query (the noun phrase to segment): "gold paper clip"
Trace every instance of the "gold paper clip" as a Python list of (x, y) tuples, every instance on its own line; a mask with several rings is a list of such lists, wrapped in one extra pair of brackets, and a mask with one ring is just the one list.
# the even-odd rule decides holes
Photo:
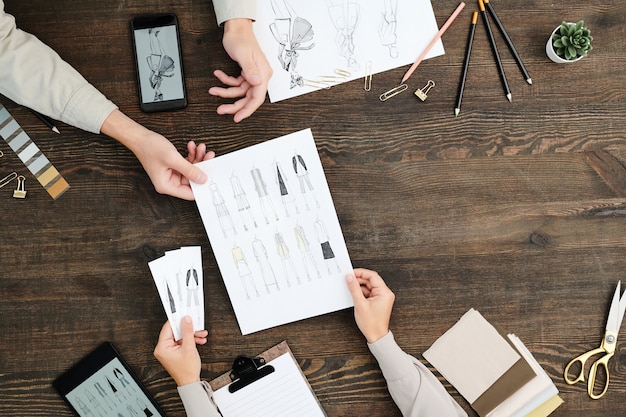
[(430, 90), (431, 88), (435, 86), (435, 85), (434, 81), (430, 80), (429, 80), (425, 86), (421, 89), (416, 90), (414, 94), (424, 102), (427, 98), (427, 94)]
[(306, 79), (302, 79), (302, 81), (301, 85), (306, 86), (317, 88), (321, 88), (328, 89), (330, 88), (330, 85), (324, 82)]
[(372, 63), (371, 61), (367, 61), (366, 66), (366, 72), (364, 82), (364, 89), (365, 91), (369, 91), (371, 90), (372, 80)]
[(336, 83), (341, 82), (346, 80), (346, 77), (340, 76), (326, 75), (322, 75), (324, 76), (319, 76), (316, 78), (316, 82), (323, 83)]
[(408, 85), (406, 84), (402, 84), (390, 90), (381, 94), (379, 98), (381, 102), (382, 101), (385, 101), (398, 94), (408, 89)]
[(335, 69), (334, 72), (336, 74), (339, 76), (346, 78), (350, 77), (351, 75), (352, 74), (348, 71), (343, 69)]
[(1, 179), (0, 180), (0, 188), (4, 187), (5, 186), (11, 182), (14, 179), (18, 177), (18, 174), (15, 172), (13, 172)]
[(3, 157), (4, 154), (1, 150), (0, 153), (0, 157)]
[(16, 190), (14, 190), (13, 195), (14, 198), (19, 198), (23, 199), (26, 197), (25, 184), (25, 177), (21, 175), (17, 177), (18, 184)]

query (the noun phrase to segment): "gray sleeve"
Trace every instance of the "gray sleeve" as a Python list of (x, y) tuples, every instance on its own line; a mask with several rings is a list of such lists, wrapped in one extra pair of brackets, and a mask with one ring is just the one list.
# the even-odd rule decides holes
[(36, 37), (17, 28), (14, 17), (4, 12), (4, 2), (0, 0), (0, 84), (0, 93), (17, 103), (26, 106), (55, 119), (90, 132), (99, 133), (104, 121), (117, 107), (84, 78), (55, 52)]
[(252, 20), (256, 20), (256, 0), (213, 0), (213, 4), (218, 25), (223, 25), (225, 21), (237, 18), (247, 18)]
[(213, 392), (209, 384), (205, 381), (202, 381), (178, 387), (178, 392), (184, 406), (187, 417), (221, 417), (221, 416), (212, 398)]
[(404, 352), (396, 343), (393, 335), (390, 331), (387, 335), (372, 344), (368, 344), (369, 349), (377, 360), (387, 383), (390, 394), (404, 417), (467, 417), (466, 413), (450, 395), (439, 381), (420, 361)]

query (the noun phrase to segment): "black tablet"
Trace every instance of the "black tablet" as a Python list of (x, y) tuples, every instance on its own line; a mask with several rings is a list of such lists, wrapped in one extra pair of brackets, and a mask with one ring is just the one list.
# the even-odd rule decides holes
[(112, 416), (117, 417), (165, 417), (165, 413), (158, 406), (124, 360), (111, 343), (105, 342), (54, 381), (53, 385), (76, 414), (82, 417)]

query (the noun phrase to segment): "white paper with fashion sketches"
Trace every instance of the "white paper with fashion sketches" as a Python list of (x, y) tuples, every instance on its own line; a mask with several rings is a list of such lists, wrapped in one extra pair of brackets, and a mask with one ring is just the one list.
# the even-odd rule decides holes
[(201, 247), (197, 246), (190, 246), (166, 252), (165, 255), (148, 263), (151, 272), (166, 314), (172, 328), (175, 340), (179, 340), (182, 336), (181, 329), (181, 319), (187, 315), (192, 316), (194, 331), (205, 330), (204, 315), (204, 298)]
[(351, 307), (352, 299), (345, 283), (345, 275), (352, 272), (352, 266), (315, 143), (310, 128), (196, 164), (209, 176), (206, 184), (191, 183), (196, 201), (242, 333), (247, 334), (279, 325)]
[[(258, 0), (256, 21), (253, 26), (256, 37), (273, 70), (273, 75), (268, 84), (268, 91), (271, 103), (318, 90), (324, 86), (314, 84), (325, 81), (332, 85), (365, 77), (369, 61), (373, 74), (382, 72), (413, 63), (439, 31), (430, 0), (385, 0), (374, 2), (363, 0), (330, 0), (320, 1), (298, 0)], [(444, 54), (443, 44), (440, 39), (426, 57), (430, 58)], [(337, 68), (349, 72), (344, 78), (336, 73)], [(356, 88), (362, 89), (365, 85), (359, 84)], [(373, 77), (375, 87), (377, 77)]]

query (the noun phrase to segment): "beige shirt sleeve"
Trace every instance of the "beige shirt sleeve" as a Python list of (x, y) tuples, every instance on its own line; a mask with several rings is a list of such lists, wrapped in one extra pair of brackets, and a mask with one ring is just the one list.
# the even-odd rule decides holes
[(98, 134), (104, 121), (117, 107), (84, 78), (55, 52), (36, 37), (17, 28), (14, 17), (4, 12), (4, 2), (0, 0), (0, 93), (17, 103), (25, 106), (68, 124)]
[(178, 392), (184, 406), (187, 417), (222, 417), (218, 410), (212, 399), (213, 392), (207, 381), (201, 381), (178, 387)]
[(439, 381), (420, 361), (404, 352), (396, 343), (393, 335), (390, 331), (387, 335), (372, 344), (368, 344), (369, 349), (377, 360), (387, 383), (390, 394), (404, 417), (467, 417), (466, 413), (450, 395)]
[(213, 0), (213, 4), (218, 25), (223, 25), (225, 21), (237, 18), (247, 18), (252, 20), (256, 20), (256, 0)]

